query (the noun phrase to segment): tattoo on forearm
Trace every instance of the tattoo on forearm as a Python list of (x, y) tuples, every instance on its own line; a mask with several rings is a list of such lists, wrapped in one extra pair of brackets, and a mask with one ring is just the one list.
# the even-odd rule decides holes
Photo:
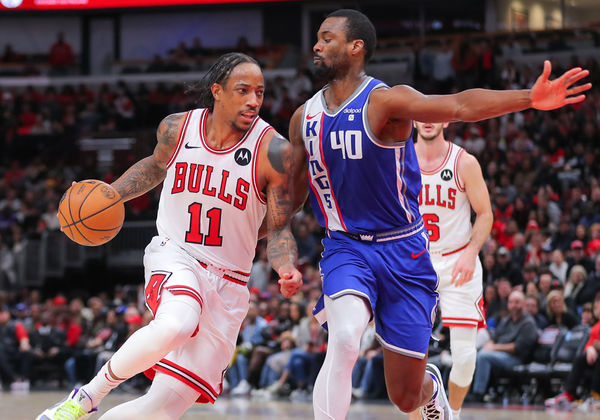
[(119, 178), (112, 185), (119, 193), (124, 201), (137, 197), (150, 190), (160, 183), (166, 177), (166, 164), (170, 158), (175, 147), (179, 139), (179, 133), (182, 124), (185, 117), (185, 113), (179, 113), (170, 115), (164, 118), (159, 125), (157, 131), (157, 143), (153, 155), (140, 160), (131, 167)]
[(148, 157), (141, 160), (128, 169), (119, 179), (115, 181), (112, 185), (121, 196), (124, 202), (141, 195), (150, 190), (160, 183), (165, 177), (166, 173), (166, 169), (157, 166), (152, 157)]
[(280, 185), (271, 186), (271, 190), (268, 196), (268, 218), (267, 222), (268, 228), (268, 236), (267, 255), (270, 263), (276, 271), (284, 265), (294, 264), (297, 258), (297, 246), (289, 227), (289, 221), (293, 204), (288, 189)]
[(282, 147), (285, 145), (289, 145), (289, 142), (284, 138), (276, 134), (272, 139), (269, 145), (268, 150), (268, 158), (272, 166), (276, 171), (280, 173), (284, 173), (289, 172), (291, 167), (292, 157), (289, 147)]
[(268, 259), (272, 267), (277, 271), (283, 266), (288, 265), (294, 265), (297, 258), (297, 247), (296, 242), (288, 226), (284, 227), (286, 228), (270, 233), (267, 248), (267, 253)]

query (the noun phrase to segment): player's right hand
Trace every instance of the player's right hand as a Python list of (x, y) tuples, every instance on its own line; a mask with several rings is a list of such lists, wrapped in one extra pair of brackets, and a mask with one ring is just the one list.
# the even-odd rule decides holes
[(284, 297), (289, 298), (295, 295), (300, 289), (302, 285), (302, 273), (295, 268), (292, 268), (287, 270), (283, 270), (279, 273), (280, 277), (278, 281), (280, 287), (281, 293)]

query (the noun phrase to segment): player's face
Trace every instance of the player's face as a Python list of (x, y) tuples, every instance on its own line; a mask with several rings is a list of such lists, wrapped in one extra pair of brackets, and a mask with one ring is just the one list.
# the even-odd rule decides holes
[(428, 141), (434, 140), (435, 139), (442, 134), (443, 129), (447, 127), (449, 123), (424, 123), (415, 121), (414, 124), (419, 136), (419, 138)]
[(230, 122), (231, 126), (237, 131), (244, 132), (248, 130), (257, 117), (263, 102), (264, 89), (265, 89), (263, 76), (259, 67), (253, 63), (241, 63), (232, 70), (228, 79), (224, 86), (216, 89), (215, 96), (215, 108), (219, 107)]
[(318, 38), (316, 43), (313, 47), (314, 56), (313, 61), (316, 67), (316, 76), (327, 81), (334, 79), (337, 74), (344, 72), (349, 66), (350, 62), (349, 58), (350, 44), (347, 39), (346, 34), (346, 18), (342, 17), (332, 17), (324, 20), (319, 29), (317, 34)]

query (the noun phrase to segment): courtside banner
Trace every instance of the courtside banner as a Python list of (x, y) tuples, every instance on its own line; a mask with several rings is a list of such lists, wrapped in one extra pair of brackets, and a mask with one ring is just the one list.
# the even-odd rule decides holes
[(204, 4), (221, 4), (244, 3), (277, 2), (294, 1), (292, 0), (192, 0), (0, 0), (0, 11), (9, 10), (62, 10), (85, 9), (121, 8), (138, 7), (147, 7)]

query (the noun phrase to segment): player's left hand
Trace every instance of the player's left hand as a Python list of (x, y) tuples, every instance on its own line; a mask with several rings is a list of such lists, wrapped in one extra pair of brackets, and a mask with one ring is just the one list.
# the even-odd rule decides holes
[(289, 298), (295, 295), (300, 289), (302, 285), (302, 273), (295, 268), (289, 269), (284, 269), (279, 272), (280, 278), (278, 282), (280, 286), (281, 293), (284, 297)]
[(459, 287), (468, 282), (472, 280), (473, 275), (475, 267), (476, 255), (472, 255), (472, 253), (467, 249), (459, 258), (455, 264), (452, 271), (451, 284), (455, 284), (455, 287)]
[(550, 110), (558, 108), (568, 104), (572, 104), (580, 102), (585, 99), (585, 95), (580, 93), (590, 89), (592, 84), (588, 83), (571, 87), (574, 83), (589, 75), (589, 71), (577, 67), (569, 70), (555, 80), (550, 81), (549, 77), (551, 73), (551, 62), (545, 59), (543, 71), (536, 81), (531, 90), (531, 106), (536, 109), (541, 110)]

